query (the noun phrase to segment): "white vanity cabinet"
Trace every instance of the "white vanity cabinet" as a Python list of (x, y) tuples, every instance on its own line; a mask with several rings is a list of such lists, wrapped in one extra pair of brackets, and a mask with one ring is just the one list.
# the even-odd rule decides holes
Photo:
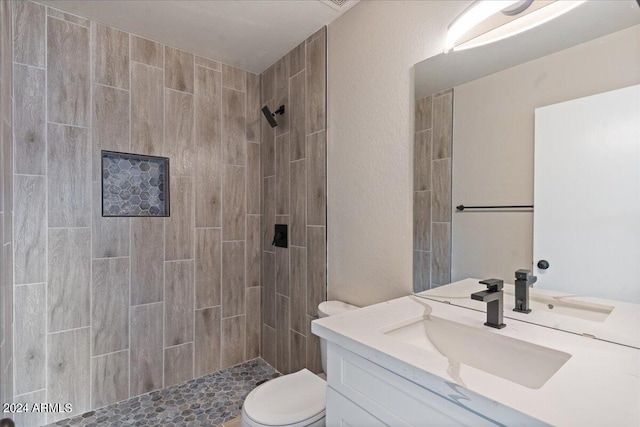
[[(505, 419), (496, 420), (463, 406), (465, 399), (460, 393), (457, 386), (452, 385), (450, 397), (444, 397), (433, 391), (418, 385), (349, 351), (334, 343), (328, 343), (328, 384), (326, 418), (328, 427), (346, 426), (359, 427), (392, 426), (488, 426), (505, 425)], [(508, 425), (537, 426), (546, 424), (515, 411), (507, 410)], [(454, 402), (456, 397), (461, 397), (461, 403)]]

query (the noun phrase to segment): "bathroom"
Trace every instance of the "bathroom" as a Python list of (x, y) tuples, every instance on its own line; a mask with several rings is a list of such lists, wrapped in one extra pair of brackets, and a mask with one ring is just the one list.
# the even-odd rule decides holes
[(299, 426), (403, 426), (482, 425), (635, 426), (640, 425), (640, 226), (640, 1), (485, 1), (323, 0), (204, 1), (2, 0), (0, 4), (0, 369), (0, 426), (88, 425)]

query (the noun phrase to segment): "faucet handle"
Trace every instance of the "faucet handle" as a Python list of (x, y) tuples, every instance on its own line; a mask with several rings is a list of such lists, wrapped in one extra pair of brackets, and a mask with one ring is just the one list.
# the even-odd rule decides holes
[(491, 278), (492, 279), (484, 279), (478, 283), (483, 284), (487, 286), (488, 290), (492, 292), (496, 292), (502, 290), (504, 284), (503, 280)]
[(521, 269), (520, 269), (515, 272), (515, 276), (516, 280), (519, 280), (524, 281), (530, 286), (534, 284), (537, 280), (537, 277), (531, 274), (531, 270)]

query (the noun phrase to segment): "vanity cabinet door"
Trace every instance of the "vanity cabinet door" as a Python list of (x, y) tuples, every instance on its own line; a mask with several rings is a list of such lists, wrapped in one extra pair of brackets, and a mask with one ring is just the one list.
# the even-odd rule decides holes
[(327, 401), (326, 422), (326, 426), (376, 427), (382, 427), (387, 425), (330, 387), (327, 387), (327, 393), (326, 397)]

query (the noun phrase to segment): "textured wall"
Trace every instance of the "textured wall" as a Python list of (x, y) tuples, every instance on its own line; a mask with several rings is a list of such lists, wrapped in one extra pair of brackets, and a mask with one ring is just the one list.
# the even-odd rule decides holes
[(329, 147), (328, 152), (328, 299), (338, 299), (359, 305), (371, 304), (412, 293), (413, 158), (412, 154), (414, 127), (414, 91), (412, 77), (415, 63), (441, 52), (447, 25), (471, 2), (467, 1), (369, 1), (360, 3), (329, 25), (328, 74)]
[[(299, 45), (262, 74), (262, 103), (273, 111), (284, 103), (286, 114), (277, 117), (279, 125), (271, 129), (266, 120), (262, 120), (263, 231), (263, 329), (262, 354), (264, 359), (285, 374), (306, 367), (315, 372), (321, 372), (319, 340), (310, 330), (310, 323), (317, 314), (317, 305), (326, 299), (326, 28), (322, 28)], [(289, 248), (277, 248), (271, 245), (275, 223), (288, 224)]]
[[(12, 114), (13, 110), (12, 73), (12, 43), (11, 39), (12, 29), (12, 1), (2, 0), (0, 4), (0, 182), (0, 309), (0, 403), (11, 401), (12, 396), (13, 376), (12, 354), (13, 348), (12, 322), (13, 318), (13, 271), (11, 258), (13, 254), (12, 242), (13, 238), (12, 221), (13, 208), (12, 191), (13, 182), (12, 143)], [(0, 414), (0, 418), (5, 417)]]
[(413, 252), (413, 291), (419, 292), (451, 282), (451, 266), (452, 172), (453, 90), (449, 89), (417, 100), (415, 104), (415, 129), (413, 159), (413, 222), (414, 243)]
[[(259, 169), (259, 76), (34, 3), (14, 2), (15, 187), (16, 225), (15, 270), (15, 393), (21, 401), (72, 402), (75, 414), (180, 382), (260, 356), (260, 181), (256, 173)], [(101, 218), (99, 158), (102, 149), (171, 157), (171, 218)], [(48, 422), (69, 416), (49, 413)], [(44, 418), (31, 418), (28, 423), (44, 423)]]

